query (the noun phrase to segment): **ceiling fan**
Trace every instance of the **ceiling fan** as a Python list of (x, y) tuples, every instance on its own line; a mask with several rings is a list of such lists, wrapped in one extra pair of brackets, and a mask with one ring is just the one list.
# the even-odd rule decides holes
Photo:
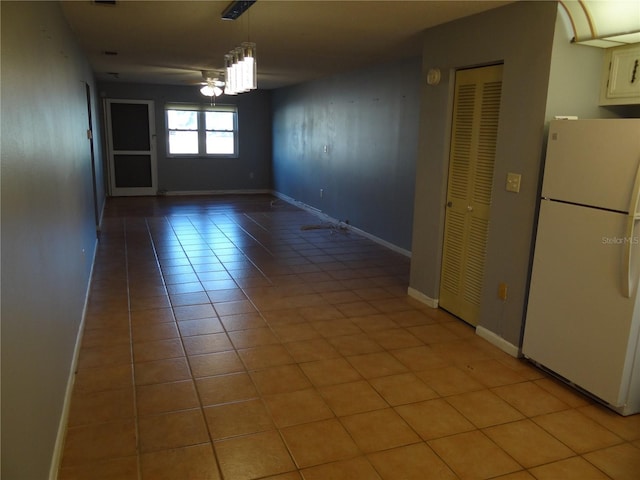
[(223, 89), (221, 89), (225, 86), (224, 75), (220, 72), (213, 71), (207, 70), (202, 71), (203, 82), (200, 84), (204, 86), (199, 90), (203, 95), (211, 97), (217, 97), (223, 94)]

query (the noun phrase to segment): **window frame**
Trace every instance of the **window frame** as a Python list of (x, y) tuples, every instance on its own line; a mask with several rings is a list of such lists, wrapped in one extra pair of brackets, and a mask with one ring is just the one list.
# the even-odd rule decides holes
[[(238, 109), (236, 105), (214, 105), (183, 103), (167, 103), (164, 108), (165, 114), (166, 154), (168, 158), (238, 158), (239, 154), (239, 148), (238, 113)], [(182, 131), (179, 129), (173, 129), (169, 128), (169, 111), (176, 111), (174, 110), (188, 111), (197, 113), (197, 130), (190, 131), (197, 131), (198, 139), (198, 153), (170, 153), (170, 131)], [(208, 131), (233, 132), (233, 153), (206, 153), (206, 139)], [(233, 130), (207, 130), (206, 125), (206, 112), (229, 112), (233, 113)]]

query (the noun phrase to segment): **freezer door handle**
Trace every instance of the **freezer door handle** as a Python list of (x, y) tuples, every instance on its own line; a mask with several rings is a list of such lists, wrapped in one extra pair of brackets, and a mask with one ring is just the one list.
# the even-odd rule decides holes
[(633, 255), (633, 248), (638, 241), (635, 237), (635, 230), (636, 222), (640, 220), (640, 161), (639, 163), (633, 188), (628, 212), (627, 233), (625, 240), (626, 247), (625, 252), (625, 261), (626, 269), (624, 294), (628, 299), (632, 296), (634, 285), (632, 263)]

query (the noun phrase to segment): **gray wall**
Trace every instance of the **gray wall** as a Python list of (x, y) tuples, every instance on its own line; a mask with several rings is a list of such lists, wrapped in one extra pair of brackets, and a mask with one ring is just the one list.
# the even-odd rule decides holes
[[(93, 84), (92, 74), (68, 27), (57, 2), (13, 2), (1, 1), (1, 220), (1, 283), (2, 479), (43, 479), (48, 477), (68, 379), (70, 375), (75, 343), (81, 322), (96, 240), (89, 142), (86, 133), (88, 122), (85, 82)], [(100, 211), (105, 200), (101, 189), (98, 193)], [(102, 170), (98, 148), (98, 173)]]
[(114, 83), (99, 83), (99, 95), (104, 98), (147, 100), (154, 100), (155, 124), (157, 136), (158, 174), (158, 191), (175, 192), (189, 192), (221, 190), (238, 190), (269, 189), (271, 184), (271, 92), (259, 90), (234, 96), (223, 96), (217, 100), (217, 104), (236, 104), (238, 108), (239, 148), (239, 158), (177, 158), (167, 157), (165, 103), (184, 102), (210, 104), (209, 97), (201, 96), (198, 86), (187, 87), (179, 86)]
[(415, 168), (417, 150), (420, 84), (420, 59), (410, 59), (395, 64), (379, 66), (275, 91), (273, 95), (273, 187), (275, 191), (311, 206), (336, 219), (349, 221), (351, 225), (405, 250), (410, 250)]
[[(545, 110), (556, 10), (555, 2), (518, 2), (513, 4), (427, 30), (424, 37), (423, 70), (433, 67), (442, 69), (443, 81), (437, 86), (423, 86), (421, 112), (421, 138), (417, 167), (412, 259), (410, 287), (432, 299), (438, 299), (448, 161), (448, 144), (455, 69), (504, 62), (502, 101), (498, 134), (486, 268), (479, 323), (513, 345), (519, 344), (526, 293), (532, 233), (536, 209), (537, 188), (545, 126)], [(522, 174), (522, 186), (519, 194), (507, 192), (505, 186), (507, 171)], [(509, 287), (509, 299), (504, 303), (496, 297), (499, 282), (506, 282)]]

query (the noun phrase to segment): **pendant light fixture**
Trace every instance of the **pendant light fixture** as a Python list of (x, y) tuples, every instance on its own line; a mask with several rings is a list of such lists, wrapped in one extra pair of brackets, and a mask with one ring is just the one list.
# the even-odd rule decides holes
[[(256, 50), (256, 44), (250, 41), (250, 29), (249, 20), (247, 17), (247, 37), (248, 41), (233, 49), (224, 56), (225, 72), (225, 77), (226, 81), (224, 93), (230, 95), (234, 95), (256, 89), (257, 85)], [(235, 20), (254, 4), (255, 1), (234, 1), (222, 13), (222, 19), (231, 20)]]
[[(257, 77), (256, 44), (250, 41), (249, 22), (247, 18), (247, 37), (248, 41), (244, 42), (224, 55), (224, 82), (220, 81), (219, 77), (215, 77), (215, 72), (202, 71), (206, 83), (199, 91), (204, 95), (214, 98), (223, 94), (230, 95), (235, 95), (257, 89)], [(224, 20), (235, 20), (254, 4), (256, 0), (232, 1), (220, 16)]]
[(232, 50), (225, 55), (225, 71), (226, 77), (225, 94), (234, 95), (256, 89), (257, 85), (256, 52), (256, 47), (255, 43), (249, 42), (244, 42), (238, 47)]

